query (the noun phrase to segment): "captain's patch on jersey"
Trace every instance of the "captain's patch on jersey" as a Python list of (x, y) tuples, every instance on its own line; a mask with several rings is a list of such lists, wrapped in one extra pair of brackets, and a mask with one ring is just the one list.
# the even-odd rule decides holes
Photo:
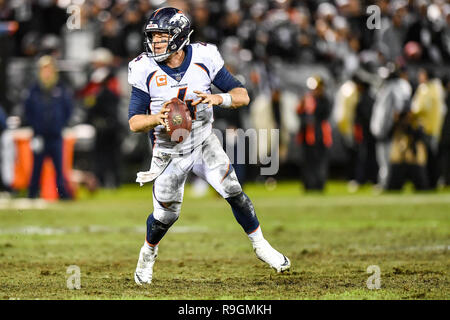
[(156, 77), (156, 82), (158, 87), (167, 85), (167, 76), (165, 75), (161, 75)]

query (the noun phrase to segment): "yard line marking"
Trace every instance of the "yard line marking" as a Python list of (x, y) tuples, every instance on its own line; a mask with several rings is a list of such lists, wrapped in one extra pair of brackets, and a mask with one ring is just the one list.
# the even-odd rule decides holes
[(446, 195), (435, 195), (432, 197), (426, 196), (422, 197), (418, 196), (411, 197), (407, 196), (403, 197), (388, 197), (390, 196), (382, 197), (375, 196), (367, 197), (341, 197), (337, 198), (333, 197), (313, 198), (301, 198), (301, 201), (283, 201), (282, 197), (276, 199), (272, 198), (271, 199), (255, 198), (253, 202), (260, 206), (271, 207), (317, 207), (340, 206), (377, 206), (400, 205), (405, 205), (409, 206), (412, 205), (445, 204), (449, 204), (449, 210), (450, 208), (450, 196)]
[(0, 210), (27, 210), (31, 209), (36, 210), (42, 210), (48, 208), (48, 202), (42, 199), (30, 199), (26, 198), (8, 199), (2, 198), (4, 199), (0, 199)]
[[(146, 229), (146, 226), (124, 227), (115, 227), (100, 225), (89, 225), (87, 226), (63, 227), (53, 227), (31, 226), (27, 226), (7, 228), (0, 228), (0, 235), (14, 235), (18, 234), (29, 235), (59, 235), (79, 233), (145, 233)], [(208, 228), (204, 227), (178, 226), (174, 226), (168, 231), (172, 233), (203, 233), (208, 232)]]

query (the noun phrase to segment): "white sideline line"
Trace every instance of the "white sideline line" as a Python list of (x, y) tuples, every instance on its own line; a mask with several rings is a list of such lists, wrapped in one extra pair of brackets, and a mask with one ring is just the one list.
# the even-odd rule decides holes
[(421, 245), (413, 246), (379, 246), (369, 247), (349, 246), (348, 249), (361, 250), (375, 252), (391, 251), (400, 252), (416, 252), (445, 251), (450, 251), (450, 245), (446, 244), (438, 244), (434, 245), (429, 245), (419, 246)]
[[(59, 235), (81, 233), (146, 233), (146, 226), (132, 227), (114, 227), (98, 225), (91, 225), (83, 227), (79, 226), (73, 227), (52, 227), (32, 226), (28, 226), (12, 228), (0, 228), (0, 235), (15, 235), (19, 234), (24, 235)], [(175, 233), (203, 233), (208, 231), (208, 228), (204, 227), (176, 226), (171, 227), (168, 232)]]
[(14, 210), (24, 210), (35, 209), (42, 210), (48, 208), (48, 202), (42, 199), (31, 199), (25, 198), (11, 199), (7, 199), (3, 198), (1, 199), (0, 200), (0, 210), (9, 210), (7, 209)]
[[(348, 245), (345, 249), (354, 251), (350, 254), (356, 255), (378, 253), (390, 253), (394, 252), (396, 253), (400, 252), (404, 253), (421, 252), (428, 252), (443, 253), (447, 254), (450, 250), (450, 244), (438, 244), (434, 245), (430, 245), (402, 246), (378, 245), (374, 246), (370, 246)], [(333, 252), (335, 249), (328, 246), (321, 246), (318, 242), (313, 244), (301, 244), (301, 248), (300, 252), (303, 250), (307, 250), (306, 253), (325, 252), (329, 253), (330, 248)]]
[(423, 196), (424, 197), (417, 196), (411, 197), (407, 196), (401, 197), (380, 196), (360, 197), (347, 196), (341, 197), (306, 198), (306, 197), (294, 202), (290, 201), (278, 201), (280, 198), (275, 201), (272, 199), (255, 199), (254, 202), (258, 205), (269, 207), (318, 207), (341, 206), (373, 206), (396, 205), (408, 205), (441, 204), (448, 204), (450, 209), (450, 197), (447, 195), (442, 195), (440, 196), (435, 196), (431, 197)]

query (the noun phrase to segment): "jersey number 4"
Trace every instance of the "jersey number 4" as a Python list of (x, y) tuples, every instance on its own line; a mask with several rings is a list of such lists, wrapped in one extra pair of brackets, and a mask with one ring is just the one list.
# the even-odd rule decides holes
[(190, 112), (192, 120), (196, 120), (196, 106), (192, 106), (192, 104), (193, 100), (185, 100), (186, 93), (187, 91), (187, 87), (183, 88), (181, 88), (179, 89), (177, 98), (185, 102)]

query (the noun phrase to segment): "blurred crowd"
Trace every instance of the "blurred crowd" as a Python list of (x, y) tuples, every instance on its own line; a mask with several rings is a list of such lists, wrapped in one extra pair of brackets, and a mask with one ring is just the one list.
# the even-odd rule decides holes
[[(7, 116), (18, 116), (23, 127), (31, 124), (25, 115), (25, 100), (34, 80), (39, 59), (46, 55), (56, 61), (61, 81), (73, 97), (74, 107), (66, 126), (89, 124), (95, 129), (95, 143), (89, 148), (79, 147), (74, 166), (95, 174), (98, 185), (117, 188), (121, 181), (133, 181), (134, 170), (128, 176), (120, 164), (143, 160), (151, 151), (141, 147), (143, 140), (127, 130), (126, 115), (130, 90), (126, 79), (128, 62), (143, 51), (143, 25), (152, 11), (163, 6), (173, 6), (181, 9), (190, 17), (194, 31), (191, 40), (213, 43), (219, 46), (227, 66), (248, 88), (252, 100), (251, 107), (232, 113), (218, 109), (216, 113), (216, 127), (222, 130), (229, 128), (281, 129), (280, 161), (279, 177), (300, 175), (307, 190), (322, 190), (334, 167), (344, 167), (351, 191), (368, 182), (372, 182), (382, 189), (400, 189), (408, 179), (420, 190), (435, 189), (438, 184), (450, 184), (450, 129), (448, 108), (450, 93), (450, 4), (443, 0), (378, 0), (368, 1), (346, 0), (186, 0), (0, 0), (0, 103)], [(246, 168), (240, 168), (244, 177)]]

